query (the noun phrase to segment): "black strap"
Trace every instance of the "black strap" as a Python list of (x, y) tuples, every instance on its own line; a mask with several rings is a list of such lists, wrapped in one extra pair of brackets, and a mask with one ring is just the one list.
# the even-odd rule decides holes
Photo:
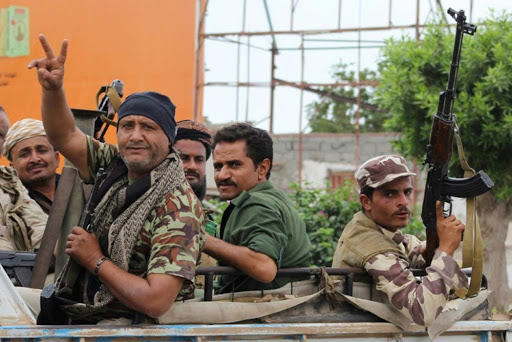
[(231, 202), (224, 212), (221, 220), (220, 231), (220, 239), (223, 239), (224, 234), (224, 230), (228, 220), (231, 214), (235, 207), (236, 206), (232, 203)]

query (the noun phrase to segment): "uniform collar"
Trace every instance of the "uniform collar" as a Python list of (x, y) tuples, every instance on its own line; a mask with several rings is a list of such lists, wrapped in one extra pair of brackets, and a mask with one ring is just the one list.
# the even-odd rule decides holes
[(258, 184), (252, 188), (248, 190), (244, 190), (240, 195), (230, 201), (236, 206), (238, 206), (245, 202), (246, 200), (250, 198), (250, 194), (253, 193), (272, 189), (274, 188), (273, 184), (269, 181), (268, 180)]
[(392, 232), (380, 226), (379, 227), (382, 231), (384, 235), (391, 239), (393, 241), (398, 244), (403, 243), (405, 239), (405, 237), (400, 230), (395, 231), (397, 232)]

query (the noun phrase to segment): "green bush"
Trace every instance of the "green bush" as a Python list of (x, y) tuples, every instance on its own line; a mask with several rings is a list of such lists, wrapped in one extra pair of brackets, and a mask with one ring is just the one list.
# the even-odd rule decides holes
[(307, 184), (301, 187), (296, 183), (292, 183), (291, 187), (292, 191), (289, 196), (306, 225), (306, 229), (312, 245), (312, 253), (313, 257), (312, 262), (314, 266), (331, 266), (332, 261), (339, 237), (345, 226), (352, 218), (355, 213), (360, 210), (360, 205), (357, 193), (357, 187), (353, 181), (348, 180), (343, 183), (341, 187), (334, 189), (320, 189), (311, 187)]
[[(346, 224), (351, 220), (353, 216), (361, 207), (358, 194), (358, 188), (354, 181), (346, 180), (341, 187), (334, 189), (321, 189), (312, 187), (308, 184), (304, 184), (301, 188), (297, 183), (292, 183), (289, 197), (305, 223), (307, 232), (312, 245), (312, 266), (331, 266), (338, 240)], [(424, 226), (417, 214), (417, 210), (413, 209), (413, 213), (409, 225), (401, 231), (407, 234), (412, 234), (424, 240)], [(216, 208), (212, 215), (216, 223), (220, 224), (222, 213), (227, 206), (227, 202), (215, 200), (207, 201)]]

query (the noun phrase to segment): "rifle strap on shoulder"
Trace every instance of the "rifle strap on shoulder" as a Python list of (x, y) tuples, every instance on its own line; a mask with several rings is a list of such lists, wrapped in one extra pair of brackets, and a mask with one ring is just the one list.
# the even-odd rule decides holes
[[(462, 266), (463, 268), (472, 267), (472, 274), (469, 289), (466, 294), (466, 289), (457, 291), (456, 293), (459, 297), (472, 296), (476, 295), (480, 290), (482, 280), (483, 266), (483, 255), (482, 238), (477, 213), (477, 208), (476, 197), (466, 198), (466, 228), (464, 232), (463, 247), (463, 257)], [(460, 163), (461, 166), (464, 171), (464, 177), (467, 178), (475, 175), (475, 170), (471, 168), (467, 162), (464, 152), (462, 142), (457, 128), (455, 130), (455, 135)]]

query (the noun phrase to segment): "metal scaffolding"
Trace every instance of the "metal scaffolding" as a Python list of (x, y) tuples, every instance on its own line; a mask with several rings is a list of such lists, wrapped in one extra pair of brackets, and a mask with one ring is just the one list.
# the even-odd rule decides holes
[[(355, 123), (355, 156), (354, 165), (359, 165), (359, 131), (360, 109), (372, 105), (361, 102), (361, 87), (372, 87), (378, 85), (378, 82), (361, 81), (361, 53), (363, 49), (383, 47), (383, 40), (364, 40), (360, 37), (362, 32), (369, 31), (413, 30), (416, 39), (420, 39), (421, 30), (427, 26), (426, 21), (438, 11), (445, 12), (440, 0), (420, 0), (405, 2), (412, 7), (410, 12), (415, 14), (415, 23), (407, 25), (393, 25), (393, 0), (387, 0), (387, 25), (381, 26), (361, 26), (363, 0), (359, 0), (358, 25), (354, 27), (343, 27), (342, 14), (344, 7), (344, 0), (337, 0), (337, 22), (332, 22), (332, 28), (322, 29), (296, 29), (294, 21), (297, 8), (301, 2), (314, 1), (318, 0), (290, 0), (289, 19), (289, 29), (275, 31), (268, 0), (260, 0), (266, 16), (267, 24), (260, 30), (247, 30), (247, 0), (243, 1), (242, 14), (242, 26), (240, 31), (224, 32), (205, 32), (204, 28), (209, 3), (220, 0), (198, 0), (201, 5), (197, 39), (197, 70), (202, 70), (204, 40), (219, 40), (228, 44), (236, 44), (237, 49), (236, 62), (236, 81), (228, 81), (218, 80), (206, 82), (200, 82), (201, 76), (196, 76), (195, 103), (194, 116), (196, 120), (200, 117), (201, 109), (199, 105), (204, 89), (211, 86), (236, 87), (236, 113), (233, 121), (249, 121), (250, 89), (254, 87), (263, 87), (269, 89), (269, 133), (274, 133), (274, 117), (275, 91), (277, 87), (292, 87), (300, 90), (298, 121), (300, 126), (298, 131), (299, 139), (299, 183), (301, 182), (302, 158), (302, 135), (308, 126), (303, 124), (304, 98), (304, 92), (311, 92), (332, 98), (336, 101), (342, 101), (354, 104), (357, 109)], [(357, 81), (348, 83), (329, 83), (307, 82), (304, 71), (307, 51), (333, 50), (334, 49), (348, 49), (357, 51)], [(300, 55), (300, 69), (296, 73), (301, 75), (299, 81), (284, 80), (276, 77), (276, 55), (284, 51), (297, 51)], [(251, 60), (251, 52), (255, 50), (265, 51), (269, 53), (270, 65), (270, 71), (267, 82), (251, 82), (250, 76)], [(337, 97), (331, 92), (326, 92), (319, 89), (342, 87), (347, 86), (356, 88), (357, 100)], [(281, 36), (294, 36), (300, 39), (300, 46), (288, 47), (279, 46), (276, 37)], [(242, 81), (241, 58), (241, 47), (247, 48), (247, 57), (245, 75), (246, 80)], [(350, 40), (342, 39), (322, 38), (328, 35), (353, 33), (357, 34), (357, 39)], [(270, 46), (262, 47), (251, 43), (251, 37), (267, 37)], [(240, 91), (245, 88), (245, 114), (243, 120), (239, 111), (240, 106)], [(429, 10), (422, 23), (420, 13), (421, 4), (428, 2)], [(471, 20), (473, 9), (473, 0), (469, 0), (470, 4), (468, 16)], [(339, 42), (354, 44), (350, 46), (337, 46)], [(309, 43), (321, 43), (325, 46), (313, 46)], [(450, 26), (445, 16), (446, 25)], [(283, 17), (282, 13), (278, 14)]]

